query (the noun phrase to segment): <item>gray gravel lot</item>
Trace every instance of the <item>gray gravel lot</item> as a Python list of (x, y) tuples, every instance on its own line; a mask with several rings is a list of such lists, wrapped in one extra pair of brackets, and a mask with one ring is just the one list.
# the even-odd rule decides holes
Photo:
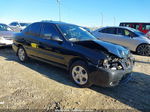
[(27, 63), (23, 64), (19, 62), (17, 58), (11, 48), (0, 48), (0, 109), (44, 109), (48, 110), (49, 109), (81, 109), (95, 110), (104, 109), (131, 109), (136, 111), (140, 111), (148, 109), (150, 110), (150, 57), (146, 57), (134, 55), (136, 62), (134, 69), (133, 78), (128, 84), (121, 85), (113, 88), (104, 88), (96, 86), (92, 86), (91, 88), (80, 88), (70, 81), (68, 73), (64, 70), (56, 67), (54, 67), (48, 64), (33, 60), (31, 60)]

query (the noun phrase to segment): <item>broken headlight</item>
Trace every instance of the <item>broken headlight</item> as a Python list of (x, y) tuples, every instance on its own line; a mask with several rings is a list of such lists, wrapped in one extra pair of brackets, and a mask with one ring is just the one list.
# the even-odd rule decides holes
[(123, 69), (122, 64), (121, 66), (120, 59), (118, 58), (111, 57), (100, 61), (99, 62), (99, 67), (105, 68), (106, 69), (115, 70), (119, 70)]

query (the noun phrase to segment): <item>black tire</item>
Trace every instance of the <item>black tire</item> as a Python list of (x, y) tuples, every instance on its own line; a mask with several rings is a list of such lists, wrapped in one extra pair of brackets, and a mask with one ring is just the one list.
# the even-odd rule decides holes
[[(70, 74), (70, 75), (72, 79), (75, 83), (76, 84), (79, 86), (83, 88), (86, 88), (92, 86), (92, 83), (90, 81), (90, 75), (88, 69), (88, 67), (86, 63), (82, 61), (78, 61), (74, 62), (71, 66), (69, 70)], [(75, 73), (77, 77), (77, 75), (79, 73), (80, 72), (78, 71), (75, 72), (78, 72), (78, 73), (76, 74), (74, 71), (76, 69), (77, 70), (79, 66), (80, 67), (82, 68), (79, 68), (83, 71), (82, 72), (82, 76), (84, 75), (84, 77), (82, 77), (82, 81), (83, 82), (85, 82), (81, 84), (81, 83), (78, 82), (81, 82), (81, 79), (80, 81), (79, 77), (78, 77), (77, 81), (74, 77), (75, 75)], [(79, 75), (80, 77), (81, 75)]]
[(139, 55), (146, 56), (150, 56), (150, 45), (148, 44), (142, 44), (138, 46), (136, 50), (137, 54)]
[[(28, 58), (27, 54), (25, 50), (21, 45), (18, 49), (17, 54), (18, 58), (21, 62), (25, 62), (29, 59)], [(21, 56), (22, 54), (22, 58)]]

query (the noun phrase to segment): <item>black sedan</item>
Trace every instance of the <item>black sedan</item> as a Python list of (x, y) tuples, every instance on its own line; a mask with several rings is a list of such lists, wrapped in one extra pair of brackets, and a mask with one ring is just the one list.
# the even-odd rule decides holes
[(133, 67), (134, 60), (129, 50), (121, 46), (105, 42), (98, 40), (88, 32), (81, 27), (76, 25), (61, 22), (49, 21), (36, 22), (30, 25), (20, 33), (16, 34), (14, 40), (13, 48), (19, 58), (20, 61), (25, 62), (29, 58), (33, 58), (59, 67), (64, 68), (68, 70), (74, 82), (78, 85), (82, 87), (88, 87), (94, 84), (99, 85), (105, 87), (110, 87), (118, 85), (119, 83), (127, 80), (131, 76)]

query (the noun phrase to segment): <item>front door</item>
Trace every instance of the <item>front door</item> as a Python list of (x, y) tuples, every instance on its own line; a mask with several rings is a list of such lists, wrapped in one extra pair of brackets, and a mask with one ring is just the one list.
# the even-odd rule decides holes
[(135, 34), (132, 32), (126, 29), (122, 28), (118, 28), (117, 31), (116, 35), (118, 36), (116, 36), (117, 40), (116, 39), (117, 43), (121, 45), (130, 48), (128, 49), (132, 49), (133, 45), (135, 45), (135, 41), (133, 37), (134, 37)]
[[(48, 60), (52, 62), (63, 64), (65, 63), (64, 54), (63, 55), (64, 50), (65, 42), (62, 36), (55, 25), (48, 23), (43, 23), (42, 28), (41, 35), (40, 33), (40, 38), (38, 39), (39, 43), (38, 44), (39, 46), (38, 47), (40, 54), (40, 58), (45, 59), (43, 60)], [(61, 42), (58, 41), (52, 40), (52, 37), (57, 37), (61, 39), (63, 41)]]

